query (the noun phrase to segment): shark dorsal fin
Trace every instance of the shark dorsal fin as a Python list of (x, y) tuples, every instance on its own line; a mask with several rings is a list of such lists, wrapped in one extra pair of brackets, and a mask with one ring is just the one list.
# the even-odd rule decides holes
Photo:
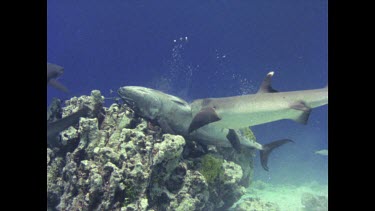
[(263, 81), (257, 93), (271, 93), (278, 92), (278, 91), (272, 88), (271, 83), (271, 79), (274, 74), (274, 72), (272, 71), (268, 73), (266, 77)]

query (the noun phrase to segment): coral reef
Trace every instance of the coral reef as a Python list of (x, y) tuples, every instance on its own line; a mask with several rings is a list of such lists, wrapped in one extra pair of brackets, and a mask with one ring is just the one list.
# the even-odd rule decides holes
[(54, 210), (185, 210), (225, 210), (233, 205), (243, 194), (251, 179), (255, 151), (251, 149), (243, 149), (243, 153), (236, 153), (232, 148), (220, 148), (213, 146), (203, 146), (193, 140), (186, 140), (180, 135), (163, 134), (158, 127), (137, 116), (130, 108), (125, 105), (114, 103), (108, 108), (103, 106), (104, 98), (99, 91), (93, 90), (90, 96), (74, 97), (66, 101), (64, 107), (57, 99), (47, 112), (47, 121), (54, 121), (69, 115), (75, 112), (85, 104), (93, 110), (88, 117), (81, 117), (77, 125), (73, 125), (59, 134), (57, 144), (47, 148), (47, 210)]
[(58, 98), (53, 98), (53, 99), (50, 105), (47, 109), (47, 122), (51, 122), (56, 120), (60, 118), (61, 118), (61, 100), (57, 99)]

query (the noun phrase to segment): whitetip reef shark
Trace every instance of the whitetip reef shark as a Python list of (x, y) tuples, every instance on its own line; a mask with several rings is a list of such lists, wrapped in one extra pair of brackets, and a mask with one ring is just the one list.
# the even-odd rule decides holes
[[(282, 139), (263, 145), (259, 144), (254, 140), (250, 140), (241, 134), (241, 129), (254, 125), (285, 119), (292, 119), (305, 125), (312, 108), (323, 105), (328, 103), (328, 88), (290, 92), (282, 92), (278, 93), (271, 86), (270, 80), (274, 73), (270, 71), (264, 80), (257, 94), (231, 97), (225, 98), (212, 98), (196, 100), (190, 105), (185, 101), (177, 97), (150, 88), (135, 86), (129, 86), (121, 87), (118, 91), (119, 96), (140, 116), (152, 121), (156, 121), (165, 132), (193, 138), (204, 144), (210, 144), (223, 147), (233, 147), (236, 151), (240, 151), (241, 146), (251, 147), (260, 150), (260, 155), (262, 167), (268, 171), (267, 163), (270, 152), (277, 147), (289, 142), (294, 142), (289, 139)], [(212, 124), (221, 121), (223, 121), (222, 124)], [(254, 117), (254, 121), (248, 120)], [(239, 121), (239, 123), (233, 122), (230, 121)]]
[(275, 72), (269, 72), (263, 82), (260, 88), (256, 94), (219, 98), (208, 98), (195, 100), (191, 103), (192, 113), (194, 117), (189, 127), (189, 133), (203, 126), (208, 124), (226, 128), (237, 129), (266, 123), (284, 119), (290, 119), (306, 125), (312, 108), (328, 104), (328, 86), (319, 89), (285, 92), (277, 92), (271, 85), (271, 79)]
[(47, 62), (47, 85), (50, 85), (59, 90), (65, 93), (68, 93), (69, 91), (66, 87), (56, 80), (59, 77), (64, 73), (64, 68), (61, 66)]

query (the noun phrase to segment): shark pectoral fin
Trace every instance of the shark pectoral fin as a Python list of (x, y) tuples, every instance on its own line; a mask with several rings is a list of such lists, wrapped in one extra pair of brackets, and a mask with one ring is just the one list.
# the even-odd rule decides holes
[(274, 149), (284, 144), (289, 142), (293, 142), (293, 143), (295, 142), (289, 139), (282, 139), (280, 140), (279, 140), (263, 145), (263, 150), (260, 151), (260, 156), (261, 164), (264, 169), (264, 170), (268, 171), (269, 169), (267, 165), (268, 163), (268, 159), (269, 155), (272, 151)]
[(56, 80), (54, 79), (50, 79), (52, 80), (49, 80), (48, 84), (61, 91), (65, 93), (68, 93), (69, 91), (66, 87)]
[(291, 105), (291, 108), (302, 111), (302, 113), (300, 115), (293, 119), (295, 121), (302, 124), (306, 125), (311, 112), (311, 108), (310, 108), (302, 101), (300, 101)]
[(234, 149), (239, 153), (241, 150), (241, 145), (240, 140), (237, 134), (234, 129), (229, 129), (229, 131), (226, 137), (229, 141)]
[(278, 92), (278, 91), (272, 88), (271, 83), (271, 79), (274, 74), (273, 70), (272, 72), (269, 72), (266, 77), (263, 81), (257, 93), (271, 93)]
[(207, 108), (202, 108), (194, 117), (189, 127), (188, 132), (190, 133), (195, 130), (199, 129), (201, 127), (210, 123), (215, 122), (221, 120), (221, 119), (217, 114), (214, 108), (210, 107), (205, 107)]
[(166, 133), (172, 134), (176, 134), (175, 132), (169, 125), (166, 121), (162, 120), (158, 120), (158, 123), (162, 129), (163, 132)]

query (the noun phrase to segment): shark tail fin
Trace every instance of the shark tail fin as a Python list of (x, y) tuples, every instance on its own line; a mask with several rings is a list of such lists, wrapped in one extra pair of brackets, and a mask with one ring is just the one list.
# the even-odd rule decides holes
[(267, 165), (268, 163), (268, 158), (270, 154), (273, 150), (274, 149), (284, 144), (289, 142), (293, 142), (293, 143), (295, 142), (289, 139), (282, 139), (280, 140), (279, 140), (263, 145), (263, 150), (260, 151), (260, 156), (261, 164), (264, 170), (268, 171), (269, 169)]

